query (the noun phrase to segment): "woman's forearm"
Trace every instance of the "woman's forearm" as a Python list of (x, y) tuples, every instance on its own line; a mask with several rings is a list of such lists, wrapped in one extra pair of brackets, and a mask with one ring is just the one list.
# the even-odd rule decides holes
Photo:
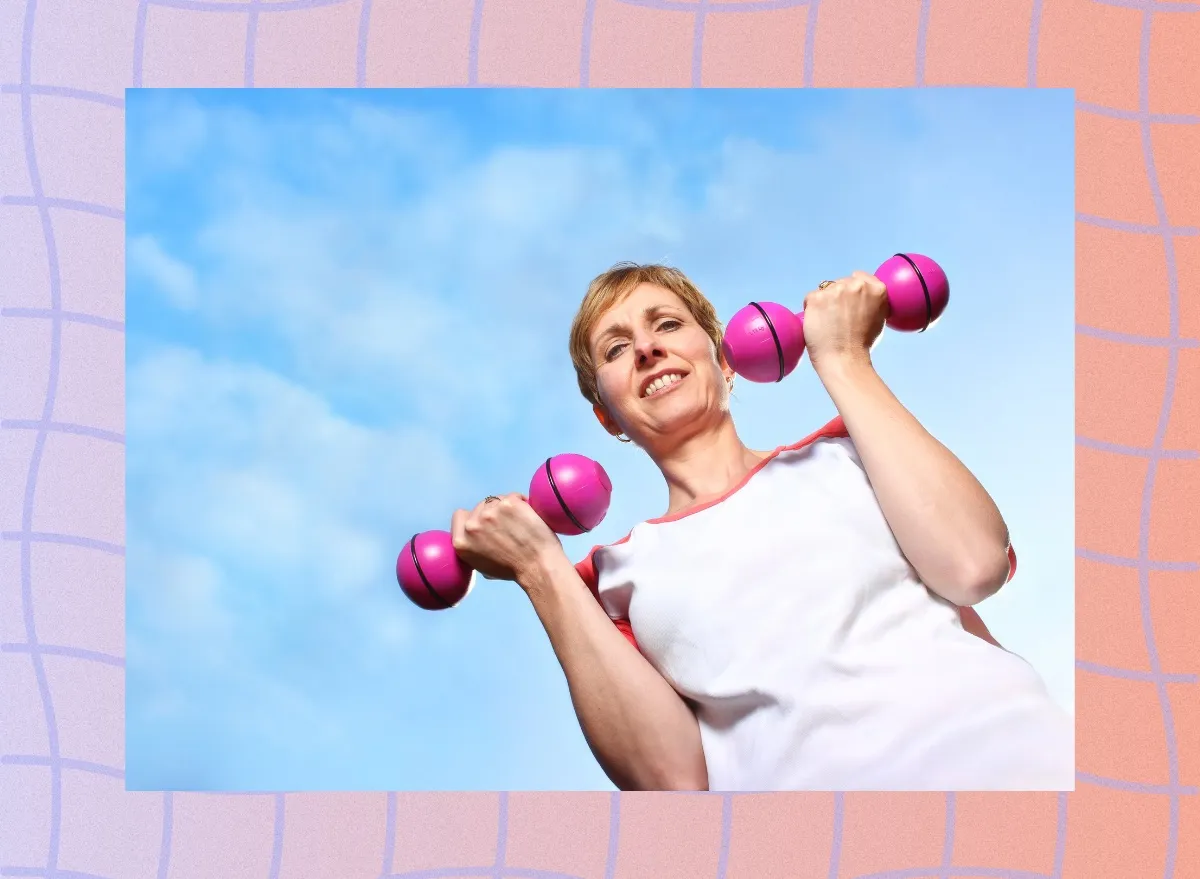
[(535, 568), (522, 583), (542, 623), (565, 674), (574, 707), (587, 742), (603, 770), (620, 790), (706, 790), (707, 776), (698, 722), (679, 694), (620, 633), (565, 557), (557, 557)]
[(897, 400), (873, 368), (868, 354), (827, 362), (820, 377), (840, 413), (897, 542), (927, 587), (959, 606), (971, 606), (999, 590), (1009, 573), (1008, 530), (996, 505), (981, 484), (957, 458), (922, 427), (915, 417)]

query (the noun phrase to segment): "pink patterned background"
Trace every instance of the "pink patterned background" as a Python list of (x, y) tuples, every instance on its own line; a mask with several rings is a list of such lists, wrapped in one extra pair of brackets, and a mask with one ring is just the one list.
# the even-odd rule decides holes
[[(1200, 876), (1200, 659), (1195, 622), (1200, 616), (1200, 452), (1200, 62), (1200, 3), (1163, 0), (888, 0), (12, 0), (0, 0), (0, 735), (0, 877), (99, 877), (339, 877), (818, 877), (1031, 879)], [(1077, 97), (1077, 665), (1078, 781), (1073, 794), (844, 795), (127, 793), (124, 789), (124, 498), (123, 95), (129, 86), (962, 86), (1073, 87)]]

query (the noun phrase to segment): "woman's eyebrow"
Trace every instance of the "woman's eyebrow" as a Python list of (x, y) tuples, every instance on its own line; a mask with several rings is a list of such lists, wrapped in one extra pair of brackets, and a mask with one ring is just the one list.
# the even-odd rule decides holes
[[(597, 347), (602, 346), (605, 341), (611, 336), (619, 333), (626, 329), (626, 324), (619, 322), (615, 322), (607, 327), (600, 335), (597, 339)], [(666, 304), (658, 304), (649, 306), (643, 310), (641, 315), (644, 320), (651, 320), (659, 314), (665, 311), (671, 310), (673, 306)]]

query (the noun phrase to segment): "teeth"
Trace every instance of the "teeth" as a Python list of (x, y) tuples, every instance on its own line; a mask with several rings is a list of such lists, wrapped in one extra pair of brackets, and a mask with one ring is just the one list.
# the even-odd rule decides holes
[(650, 384), (644, 393), (644, 396), (649, 396), (660, 390), (681, 380), (682, 376), (679, 374), (669, 374), (659, 378)]

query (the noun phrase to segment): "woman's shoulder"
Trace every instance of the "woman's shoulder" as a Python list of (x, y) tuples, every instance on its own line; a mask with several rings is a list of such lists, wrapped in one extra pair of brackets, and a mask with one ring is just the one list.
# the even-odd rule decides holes
[(778, 447), (774, 453), (795, 451), (803, 449), (819, 441), (833, 439), (849, 439), (849, 433), (840, 415), (835, 417), (820, 428), (796, 442)]

